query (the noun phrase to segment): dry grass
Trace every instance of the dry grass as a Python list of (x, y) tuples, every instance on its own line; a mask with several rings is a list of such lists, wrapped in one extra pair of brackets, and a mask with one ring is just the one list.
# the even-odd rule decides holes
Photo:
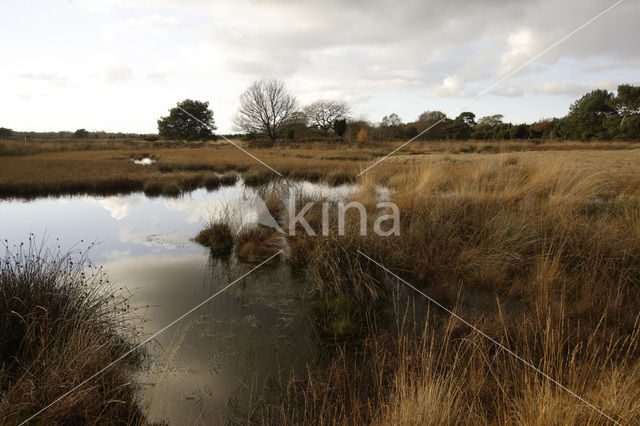
[[(0, 263), (0, 387), (0, 424), (18, 424), (115, 360), (135, 344), (136, 334), (126, 296), (106, 291), (109, 285), (101, 270), (90, 267), (81, 259), (73, 259), (68, 255), (37, 249), (32, 242), (29, 246), (8, 250)], [(141, 354), (133, 354), (45, 411), (35, 421), (39, 424), (143, 424), (144, 418), (135, 395), (137, 385), (132, 381), (133, 369), (140, 361)]]
[[(360, 250), (379, 261), (545, 372), (625, 425), (640, 422), (639, 314), (640, 310), (640, 193), (636, 180), (629, 179), (626, 171), (587, 168), (518, 154), (483, 157), (469, 162), (427, 162), (394, 172), (387, 165), (362, 178), (359, 198), (368, 208), (375, 205), (373, 186), (377, 183), (393, 181), (396, 192), (393, 196), (401, 211), (401, 236), (393, 237), (360, 236), (355, 217), (349, 222), (345, 238), (335, 236), (291, 239), (293, 260), (310, 261), (318, 294), (330, 301), (345, 298), (364, 304), (388, 298), (391, 283), (380, 269), (355, 252)], [(427, 321), (403, 322), (396, 332), (382, 332), (374, 322), (370, 335), (358, 344), (338, 345), (323, 367), (285, 382), (281, 405), (256, 408), (255, 415), (262, 422), (337, 424), (610, 424), (609, 420), (467, 327), (439, 311), (427, 315)], [(419, 296), (415, 304), (427, 305), (427, 300)]]
[[(328, 357), (324, 368), (310, 368), (304, 376), (289, 378), (282, 390), (283, 400), (279, 406), (256, 406), (250, 420), (264, 424), (309, 424), (458, 425), (524, 424), (528, 425), (573, 424), (609, 425), (611, 421), (504, 352), (499, 350), (478, 334), (463, 328), (454, 319), (438, 320), (436, 315), (430, 315), (421, 333), (404, 329), (393, 335), (378, 333), (364, 339), (358, 347), (338, 345), (326, 350)], [(611, 344), (605, 347), (600, 346), (600, 332), (595, 330), (586, 344), (567, 353), (560, 351), (564, 337), (560, 328), (556, 333), (550, 325), (544, 330), (543, 341), (539, 342), (545, 355), (542, 359), (528, 346), (512, 347), (504, 335), (500, 340), (526, 359), (535, 359), (534, 364), (545, 373), (555, 378), (623, 424), (636, 424), (640, 419), (640, 363), (637, 358), (638, 329), (627, 341), (615, 341), (620, 336), (610, 336)], [(538, 332), (530, 330), (530, 324), (523, 324), (532, 342), (538, 339)]]
[(273, 255), (283, 248), (283, 238), (278, 232), (270, 228), (260, 225), (253, 227), (244, 227), (239, 230), (236, 236), (236, 253), (239, 259), (244, 262), (255, 263), (261, 262)]
[[(250, 183), (264, 183), (277, 176), (249, 156), (226, 142), (148, 142), (120, 140), (116, 141), (30, 141), (26, 144), (18, 141), (0, 140), (0, 197), (30, 197), (63, 194), (87, 193), (100, 194), (124, 193), (145, 190), (149, 195), (172, 194), (198, 187), (215, 188), (218, 183), (213, 173), (242, 172)], [(249, 148), (253, 154), (288, 177), (313, 181), (324, 180), (333, 185), (354, 181), (357, 173), (377, 158), (399, 146), (402, 142), (374, 142), (365, 147), (331, 143), (310, 142), (282, 144), (267, 148)], [(572, 142), (550, 142), (537, 145), (531, 142), (447, 142), (418, 142), (410, 144), (375, 169), (386, 170), (389, 176), (396, 174), (405, 164), (424, 160), (426, 155), (439, 162), (447, 155), (457, 161), (468, 161), (497, 153), (521, 151), (521, 154), (559, 154), (582, 155), (584, 150), (622, 160), (629, 157), (628, 151), (636, 144), (611, 142), (595, 144)], [(153, 166), (134, 165), (132, 159), (149, 156), (157, 160)]]
[(195, 239), (195, 241), (204, 246), (208, 247), (215, 256), (225, 256), (229, 255), (233, 247), (234, 241), (234, 236), (230, 225), (226, 222), (212, 222), (205, 228), (199, 232)]
[[(608, 144), (612, 150), (592, 151), (589, 144), (535, 145), (527, 142), (505, 143), (489, 150), (487, 143), (445, 144), (420, 142), (415, 147), (440, 153), (406, 152), (375, 167), (358, 181), (361, 190), (357, 197), (375, 217), (375, 185), (384, 184), (396, 189), (392, 196), (401, 211), (400, 237), (359, 236), (355, 215), (348, 217), (347, 236), (308, 237), (301, 233), (288, 239), (290, 262), (311, 267), (317, 297), (371, 306), (390, 300), (392, 282), (381, 270), (356, 252), (363, 251), (433, 297), (622, 423), (640, 423), (639, 313), (640, 309), (640, 151), (630, 144)], [(271, 424), (609, 424), (607, 419), (470, 329), (440, 312), (432, 311), (423, 316), (398, 313), (396, 330), (383, 329), (375, 320), (367, 324), (371, 331), (357, 342), (324, 344), (326, 358), (310, 368), (307, 375), (284, 381), (280, 403), (254, 407), (249, 420)], [(73, 151), (22, 156), (25, 162), (17, 165), (16, 157), (0, 157), (0, 168), (4, 165), (0, 188), (32, 182), (42, 169), (57, 182), (68, 182), (65, 167), (75, 171), (81, 158), (93, 164), (74, 177), (97, 175), (93, 184), (102, 185), (115, 176), (126, 177), (142, 187), (149, 182), (167, 182), (175, 188), (194, 187), (213, 173), (237, 170), (260, 181), (267, 180), (252, 160), (228, 146), (204, 146), (191, 149), (178, 147), (154, 152), (158, 165), (143, 169), (127, 160), (137, 151), (116, 150), (95, 152)], [(330, 173), (351, 178), (364, 164), (390, 146), (374, 145), (366, 149), (291, 146), (254, 150), (257, 156), (290, 176), (325, 180)], [(283, 238), (273, 230), (261, 226), (240, 230), (234, 237), (239, 258), (259, 262), (282, 248)], [(320, 212), (316, 207), (309, 212), (310, 225), (318, 231)], [(282, 211), (277, 197), (268, 202), (270, 212)], [(32, 168), (37, 164), (56, 164), (50, 169)], [(426, 299), (417, 298), (415, 305), (426, 306)]]

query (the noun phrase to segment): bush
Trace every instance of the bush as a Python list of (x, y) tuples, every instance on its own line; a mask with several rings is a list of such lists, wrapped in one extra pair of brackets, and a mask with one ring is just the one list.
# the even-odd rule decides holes
[(361, 129), (358, 133), (357, 136), (356, 141), (360, 144), (368, 143), (369, 141), (369, 137), (368, 133), (365, 129)]

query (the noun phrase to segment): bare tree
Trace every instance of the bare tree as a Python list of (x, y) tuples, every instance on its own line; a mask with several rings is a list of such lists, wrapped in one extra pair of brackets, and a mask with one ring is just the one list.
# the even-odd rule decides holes
[(402, 121), (400, 117), (395, 113), (391, 113), (390, 115), (386, 116), (384, 116), (380, 124), (384, 127), (398, 127), (402, 125)]
[(304, 112), (307, 117), (309, 125), (319, 128), (326, 132), (333, 128), (333, 124), (336, 120), (345, 118), (349, 112), (347, 104), (341, 101), (320, 99), (314, 102), (304, 108)]
[(296, 108), (296, 99), (288, 93), (284, 82), (271, 78), (254, 81), (240, 97), (240, 109), (232, 121), (238, 129), (247, 133), (264, 135), (273, 141), (278, 137), (283, 126), (287, 124)]

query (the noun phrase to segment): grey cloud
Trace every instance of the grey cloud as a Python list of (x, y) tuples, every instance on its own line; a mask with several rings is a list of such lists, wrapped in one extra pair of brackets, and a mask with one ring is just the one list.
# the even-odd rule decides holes
[(14, 76), (19, 79), (38, 81), (47, 83), (52, 86), (57, 87), (66, 87), (69, 85), (70, 81), (69, 77), (66, 75), (58, 73), (46, 72), (25, 72)]
[(122, 66), (108, 66), (105, 71), (105, 75), (104, 77), (106, 82), (111, 83), (122, 83), (131, 80), (133, 75), (132, 71), (128, 67)]
[(578, 95), (583, 94), (588, 91), (598, 89), (615, 90), (618, 84), (610, 81), (600, 81), (588, 85), (578, 84), (564, 84), (557, 82), (549, 82), (534, 88), (533, 92), (537, 94), (560, 95)]
[(524, 95), (525, 91), (522, 87), (508, 86), (499, 86), (498, 88), (494, 89), (491, 93), (495, 95), (511, 97), (519, 97)]
[[(330, 87), (353, 87), (368, 83), (375, 87), (404, 88), (419, 88), (425, 92), (438, 90), (444, 79), (454, 75), (465, 81), (491, 80), (510, 71), (589, 19), (609, 5), (598, 0), (573, 0), (560, 3), (552, 0), (516, 1), (498, 0), (445, 2), (416, 0), (400, 3), (388, 1), (362, 1), (342, 2), (330, 0), (321, 4), (314, 1), (259, 1), (255, 0), (210, 2), (173, 0), (147, 1), (134, 5), (118, 0), (111, 0), (122, 7), (157, 7), (157, 3), (210, 18), (209, 24), (186, 25), (183, 19), (155, 15), (130, 21), (128, 26), (175, 31), (200, 31), (206, 45), (224, 56), (224, 65), (229, 71), (253, 78), (267, 76), (306, 78), (308, 85), (324, 84)], [(628, 1), (535, 61), (525, 72), (536, 73), (564, 58), (583, 59), (598, 54), (610, 61), (621, 60), (633, 52), (637, 55), (633, 34), (637, 34), (635, 21), (640, 5)], [(311, 76), (327, 81), (322, 84), (312, 80)], [(460, 95), (460, 90), (453, 90), (454, 95)]]

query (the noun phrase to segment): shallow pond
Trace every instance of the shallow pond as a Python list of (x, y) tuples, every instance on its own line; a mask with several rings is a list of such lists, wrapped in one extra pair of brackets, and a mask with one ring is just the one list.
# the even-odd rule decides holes
[[(210, 218), (232, 206), (241, 206), (242, 220), (251, 215), (255, 191), (238, 182), (235, 186), (221, 188), (215, 191), (198, 190), (178, 198), (150, 198), (140, 193), (110, 197), (86, 196), (35, 199), (30, 201), (0, 200), (0, 238), (11, 246), (27, 240), (31, 232), (47, 246), (60, 245), (63, 250), (83, 249), (94, 243), (88, 255), (93, 262), (103, 264), (112, 282), (131, 291), (131, 307), (142, 307), (145, 334), (155, 332), (255, 266), (238, 263), (234, 258), (224, 261), (211, 258), (208, 251), (191, 240)], [(244, 409), (250, 397), (263, 396), (258, 391), (294, 369), (300, 369), (315, 356), (316, 345), (309, 319), (309, 303), (303, 299), (308, 290), (284, 262), (260, 268), (148, 344), (152, 362), (151, 369), (140, 374), (143, 398), (150, 404), (151, 421), (167, 420), (171, 424), (223, 424), (230, 411)], [(354, 186), (332, 187), (302, 183), (302, 190), (330, 196), (347, 196), (355, 190)]]

